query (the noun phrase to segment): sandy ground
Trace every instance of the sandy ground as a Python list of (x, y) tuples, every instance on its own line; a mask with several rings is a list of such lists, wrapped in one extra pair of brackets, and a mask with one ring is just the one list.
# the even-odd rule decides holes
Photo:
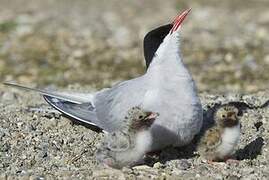
[(1, 144), (0, 148), (1, 155), (0, 164), (2, 177), (10, 177), (80, 178), (122, 178), (128, 178), (132, 179), (139, 178), (171, 179), (190, 178), (203, 178), (208, 177), (214, 179), (237, 179), (241, 178), (250, 179), (268, 179), (269, 175), (269, 143), (269, 109), (268, 92), (261, 92), (249, 95), (231, 94), (225, 96), (221, 95), (214, 95), (205, 93), (201, 94), (204, 111), (204, 117), (209, 123), (212, 118), (212, 113), (217, 106), (221, 104), (232, 102), (238, 106), (241, 112), (242, 135), (236, 152), (234, 158), (240, 160), (236, 163), (215, 163), (213, 165), (201, 162), (195, 151), (195, 146), (192, 144), (186, 147), (180, 148), (168, 148), (163, 150), (159, 156), (147, 158), (145, 165), (128, 168), (121, 170), (116, 170), (105, 168), (98, 164), (95, 160), (96, 145), (100, 142), (101, 135), (81, 125), (75, 124), (55, 112), (48, 112), (49, 108), (38, 95), (14, 90), (10, 92), (5, 92), (1, 88), (1, 125), (0, 132)]
[(107, 169), (97, 164), (94, 157), (95, 148), (100, 139), (101, 135), (81, 125), (76, 124), (57, 113), (46, 111), (50, 109), (39, 95), (13, 89), (0, 85), (0, 178), (67, 178), (88, 178), (133, 179), (137, 178), (174, 179), (268, 179), (269, 175), (269, 122), (268, 90), (269, 86), (269, 24), (268, 1), (264, 0), (229, 1), (221, 2), (215, 0), (205, 1), (170, 1), (166, 3), (160, 0), (139, 0), (132, 2), (126, 0), (98, 1), (74, 1), (68, 0), (54, 1), (14, 0), (10, 1), (0, 0), (0, 81), (14, 81), (32, 86), (89, 92), (112, 85), (119, 81), (139, 76), (145, 71), (142, 50), (142, 41), (146, 32), (173, 19), (177, 12), (189, 7), (193, 9), (191, 14), (183, 25), (181, 46), (185, 62), (197, 83), (204, 109), (204, 117), (209, 123), (215, 106), (229, 102), (235, 102), (242, 112), (241, 116), (242, 132), (241, 141), (234, 156), (240, 162), (236, 163), (220, 163), (212, 165), (200, 162), (193, 144), (183, 148), (168, 148), (163, 150), (159, 156), (148, 158), (145, 165), (119, 170)]

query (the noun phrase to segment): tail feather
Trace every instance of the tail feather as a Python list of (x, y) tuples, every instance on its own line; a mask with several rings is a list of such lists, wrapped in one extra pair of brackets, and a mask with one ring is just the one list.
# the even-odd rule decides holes
[(69, 117), (79, 122), (82, 122), (92, 126), (94, 126), (99, 129), (101, 129), (98, 125), (98, 121), (96, 113), (95, 108), (92, 103), (93, 95), (89, 94), (73, 94), (56, 92), (52, 92), (47, 90), (43, 90), (32, 88), (27, 87), (20, 85), (12, 83), (3, 83), (6, 85), (21, 89), (35, 91), (39, 93), (43, 96), (47, 103), (60, 112), (68, 117)]
[(71, 94), (65, 93), (53, 92), (53, 91), (37, 89), (36, 88), (32, 88), (17, 84), (13, 83), (5, 82), (4, 85), (11, 86), (17, 88), (26, 90), (39, 92), (40, 94), (45, 95), (59, 99), (61, 99), (70, 102), (74, 103), (79, 104), (86, 102), (87, 102), (84, 98), (80, 98), (77, 96)]

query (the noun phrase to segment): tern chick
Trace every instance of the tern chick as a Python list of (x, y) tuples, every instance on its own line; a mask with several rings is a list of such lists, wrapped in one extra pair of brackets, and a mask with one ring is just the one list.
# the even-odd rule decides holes
[(238, 110), (235, 106), (231, 105), (222, 105), (215, 113), (214, 118), (215, 122), (214, 126), (207, 130), (201, 139), (198, 145), (198, 152), (201, 157), (209, 161), (220, 161), (227, 160), (233, 153), (236, 146), (239, 142), (240, 134), (240, 125), (238, 115)]
[(106, 134), (103, 140), (100, 144), (97, 151), (96, 157), (98, 162), (110, 167), (117, 168), (121, 168), (124, 166), (131, 166), (142, 160), (146, 152), (149, 151), (152, 143), (152, 137), (149, 129), (155, 120), (159, 115), (158, 113), (149, 112), (145, 111), (139, 107), (136, 106), (128, 110), (127, 114), (124, 119), (123, 123), (124, 123), (123, 129), (121, 130)]

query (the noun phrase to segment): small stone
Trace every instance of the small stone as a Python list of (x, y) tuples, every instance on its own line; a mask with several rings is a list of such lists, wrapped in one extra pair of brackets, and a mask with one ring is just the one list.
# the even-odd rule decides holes
[(139, 165), (141, 166), (136, 166), (132, 168), (135, 170), (142, 170), (148, 169), (152, 168), (146, 165)]
[(224, 58), (226, 62), (230, 62), (229, 63), (233, 60), (233, 54), (229, 53), (227, 53)]
[(251, 70), (254, 71), (258, 69), (258, 66), (256, 60), (253, 55), (249, 54), (245, 57), (244, 61), (244, 65)]
[(269, 65), (269, 54), (267, 55), (265, 55), (264, 60), (265, 64)]
[(220, 174), (216, 174), (215, 176), (214, 174), (214, 179), (218, 180), (222, 180), (223, 178), (224, 177)]
[(164, 167), (165, 167), (162, 163), (158, 162), (154, 164), (153, 167), (153, 168), (160, 169)]
[(176, 169), (172, 169), (171, 174), (174, 175), (182, 175), (183, 171), (182, 173), (182, 170)]
[(112, 169), (108, 168), (110, 169), (97, 170), (93, 171), (93, 177), (99, 179), (115, 179), (124, 180), (125, 178), (124, 179), (124, 174), (119, 170), (114, 169), (110, 168)]
[(267, 29), (263, 28), (259, 28), (258, 30), (257, 28), (256, 34), (257, 38), (262, 39), (266, 38), (267, 37), (269, 33), (268, 33)]
[(256, 171), (252, 168), (246, 168), (248, 167), (244, 168), (241, 170), (243, 174), (247, 175), (245, 174), (251, 174), (255, 172)]
[(24, 160), (28, 157), (24, 154), (22, 154), (21, 158)]
[(122, 172), (130, 174), (131, 172), (132, 174), (132, 169), (125, 167), (123, 167), (122, 170)]
[(44, 180), (47, 179), (43, 176), (40, 176), (36, 175), (38, 176), (35, 175), (34, 176), (30, 176), (30, 178), (28, 179), (33, 180)]
[(78, 49), (73, 52), (73, 56), (76, 58), (81, 58), (84, 54), (82, 50)]
[(192, 164), (189, 162), (187, 161), (189, 160), (183, 159), (179, 161), (178, 166), (177, 164), (178, 169), (185, 170), (189, 169), (190, 168)]

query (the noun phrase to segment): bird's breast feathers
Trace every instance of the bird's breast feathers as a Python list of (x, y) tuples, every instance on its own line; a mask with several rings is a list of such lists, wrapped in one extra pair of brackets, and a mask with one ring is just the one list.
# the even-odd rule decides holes
[(230, 154), (234, 149), (239, 140), (240, 136), (240, 126), (239, 124), (233, 127), (225, 128), (222, 135), (222, 143), (218, 149), (219, 153), (219, 154), (223, 155)]
[(147, 152), (150, 148), (152, 144), (152, 136), (149, 130), (145, 130), (147, 131), (142, 131), (137, 134), (136, 137), (136, 150), (139, 152), (143, 152), (143, 153)]

